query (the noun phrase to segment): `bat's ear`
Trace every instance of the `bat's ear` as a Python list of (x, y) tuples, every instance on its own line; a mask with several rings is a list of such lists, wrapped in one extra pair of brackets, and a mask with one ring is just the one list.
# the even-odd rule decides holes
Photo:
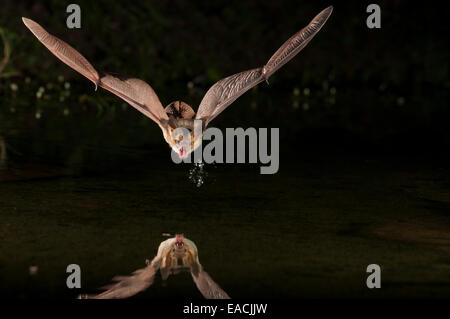
[(176, 118), (192, 119), (195, 117), (195, 113), (191, 107), (187, 103), (180, 101), (173, 101), (175, 102), (171, 102), (165, 109), (165, 112), (169, 115), (170, 115)]

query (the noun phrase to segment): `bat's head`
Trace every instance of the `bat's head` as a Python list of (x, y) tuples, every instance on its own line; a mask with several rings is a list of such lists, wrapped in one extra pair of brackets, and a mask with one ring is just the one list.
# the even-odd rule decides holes
[[(189, 127), (194, 125), (185, 125), (191, 123), (183, 123), (179, 126), (173, 129), (169, 124), (166, 140), (174, 152), (182, 159), (186, 158), (201, 144), (202, 136), (201, 132), (197, 137), (193, 130)], [(184, 122), (188, 120), (183, 120)]]
[(174, 245), (176, 249), (183, 249), (184, 247), (184, 235), (182, 234), (178, 234), (175, 236), (175, 240)]
[(192, 259), (190, 251), (188, 246), (182, 233), (175, 236), (170, 254), (170, 268), (173, 273), (177, 273), (180, 271), (189, 269), (193, 259)]
[(169, 119), (167, 126), (167, 130), (164, 135), (167, 142), (175, 153), (182, 159), (187, 157), (197, 148), (201, 145), (203, 132), (203, 121), (195, 119), (195, 113), (189, 105), (183, 102), (176, 101), (169, 104), (165, 109)]
[(163, 253), (163, 260), (161, 266), (161, 273), (164, 280), (168, 277), (169, 274), (176, 274), (183, 271), (194, 271), (198, 272), (200, 265), (199, 267), (198, 253), (196, 245), (189, 239), (185, 238), (183, 234), (177, 234), (175, 237), (168, 240), (171, 243)]

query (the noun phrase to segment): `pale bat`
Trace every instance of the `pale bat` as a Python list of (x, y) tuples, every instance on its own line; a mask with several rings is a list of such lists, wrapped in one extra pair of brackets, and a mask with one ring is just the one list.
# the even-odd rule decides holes
[(179, 234), (162, 242), (159, 247), (157, 254), (150, 263), (147, 259), (147, 267), (134, 271), (131, 276), (118, 276), (113, 278), (114, 283), (104, 287), (105, 291), (97, 295), (81, 295), (80, 299), (111, 299), (128, 298), (146, 289), (152, 285), (159, 269), (162, 279), (166, 280), (170, 274), (177, 274), (183, 271), (189, 271), (197, 287), (205, 299), (231, 299), (228, 295), (209, 275), (203, 268), (199, 261), (197, 248), (194, 242), (186, 238), (183, 235)]
[[(154, 90), (144, 81), (134, 78), (122, 79), (106, 74), (101, 74), (73, 47), (49, 33), (37, 23), (27, 18), (22, 18), (23, 22), (39, 41), (43, 44), (58, 58), (66, 64), (93, 82), (96, 87), (100, 86), (118, 96), (159, 125), (166, 141), (180, 158), (185, 158), (201, 144), (203, 133), (209, 123), (240, 96), (250, 89), (268, 78), (304, 48), (319, 31), (332, 13), (333, 7), (329, 6), (312, 19), (310, 23), (287, 40), (272, 56), (264, 66), (232, 75), (217, 82), (208, 90), (201, 102), (196, 113), (187, 103), (180, 101), (174, 101), (164, 108)], [(194, 120), (201, 120), (200, 134), (194, 134)], [(183, 130), (175, 130), (179, 128), (188, 129), (189, 135), (183, 134)], [(184, 136), (190, 136), (190, 141), (183, 140)]]

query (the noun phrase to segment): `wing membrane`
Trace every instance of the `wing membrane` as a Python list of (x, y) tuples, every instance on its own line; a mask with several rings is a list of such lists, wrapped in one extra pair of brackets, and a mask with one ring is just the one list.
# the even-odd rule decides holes
[(205, 121), (205, 126), (239, 97), (254, 86), (265, 80), (300, 52), (319, 31), (331, 14), (333, 7), (331, 6), (321, 12), (304, 28), (295, 34), (282, 45), (269, 60), (265, 66), (236, 74), (223, 79), (214, 84), (207, 92), (201, 102), (197, 113), (196, 118)]
[(48, 48), (53, 54), (63, 62), (87, 78), (95, 84), (97, 89), (98, 85), (118, 96), (161, 126), (161, 120), (169, 120), (159, 99), (151, 86), (142, 80), (131, 78), (124, 81), (110, 75), (100, 76), (96, 69), (87, 61), (87, 59), (71, 46), (65, 42), (47, 32), (44, 28), (32, 20), (26, 18), (22, 18), (23, 22), (42, 44)]
[(315, 16), (307, 26), (295, 34), (284, 43), (274, 54), (269, 60), (265, 66), (265, 75), (267, 78), (285, 64), (289, 61), (305, 47), (310, 41), (320, 30), (327, 20), (331, 14), (333, 9), (332, 7), (328, 7)]
[(160, 259), (156, 260), (156, 257), (147, 267), (137, 270), (130, 276), (118, 276), (112, 279), (117, 282), (102, 288), (107, 290), (97, 295), (88, 296), (88, 298), (93, 299), (118, 299), (127, 298), (132, 296), (146, 289), (152, 285), (157, 271), (158, 271)]
[(233, 103), (236, 99), (250, 89), (264, 80), (262, 73), (262, 68), (257, 68), (252, 70), (242, 72), (223, 79), (214, 84), (208, 91), (204, 97), (199, 107), (196, 117), (198, 119), (206, 120), (206, 125), (219, 114), (228, 106)]
[(220, 287), (216, 282), (214, 282), (207, 272), (205, 272), (200, 266), (200, 270), (197, 276), (193, 273), (191, 273), (193, 279), (197, 287), (205, 299), (230, 299), (227, 293), (222, 289)]

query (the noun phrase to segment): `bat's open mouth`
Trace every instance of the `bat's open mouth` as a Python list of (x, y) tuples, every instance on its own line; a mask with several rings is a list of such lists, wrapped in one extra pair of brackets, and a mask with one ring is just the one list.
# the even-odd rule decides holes
[(187, 153), (184, 147), (181, 147), (179, 150), (179, 157), (182, 158), (186, 157), (187, 155)]

